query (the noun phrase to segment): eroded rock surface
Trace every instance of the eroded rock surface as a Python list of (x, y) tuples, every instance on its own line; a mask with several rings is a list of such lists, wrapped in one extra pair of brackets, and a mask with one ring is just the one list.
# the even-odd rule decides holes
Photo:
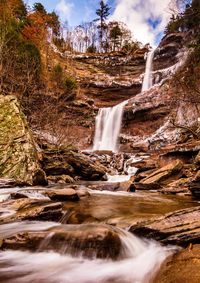
[(130, 231), (135, 234), (142, 237), (151, 238), (166, 244), (175, 244), (185, 246), (191, 243), (200, 243), (200, 206), (195, 207), (181, 210), (171, 213), (169, 213), (161, 217), (156, 218), (142, 222), (138, 223), (130, 228)]
[(44, 171), (40, 167), (36, 150), (34, 142), (29, 128), (24, 115), (21, 110), (19, 104), (17, 100), (14, 96), (0, 96), (0, 177), (8, 178), (13, 179), (17, 181), (17, 183), (33, 185), (39, 184), (43, 185), (47, 185), (46, 177)]

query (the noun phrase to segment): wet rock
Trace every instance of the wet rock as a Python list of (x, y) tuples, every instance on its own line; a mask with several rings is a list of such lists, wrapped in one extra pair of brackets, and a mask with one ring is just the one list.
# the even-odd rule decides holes
[(18, 185), (16, 181), (13, 179), (0, 178), (0, 189), (3, 188), (7, 188), (14, 187)]
[(67, 175), (59, 175), (57, 176), (49, 176), (47, 177), (48, 181), (52, 182), (53, 183), (64, 183), (62, 184), (70, 183), (74, 183), (74, 180), (71, 176)]
[(41, 169), (39, 164), (39, 160), (33, 138), (25, 117), (20, 108), (20, 106), (17, 100), (14, 96), (0, 96), (0, 158), (1, 162), (0, 167), (0, 177), (16, 180), (18, 184), (19, 183), (23, 184), (34, 185), (40, 184), (45, 185), (47, 184), (46, 175)]
[(156, 183), (157, 182), (151, 183), (148, 184), (148, 183), (143, 184), (145, 183), (135, 182), (133, 185), (133, 186), (135, 189), (136, 190), (159, 190), (160, 188), (160, 184)]
[(79, 198), (86, 197), (90, 196), (90, 194), (87, 189), (79, 188), (81, 189), (77, 189), (76, 192), (78, 194)]
[(154, 171), (154, 172), (144, 179), (140, 181), (140, 183), (145, 185), (146, 184), (154, 184), (158, 183), (160, 184), (167, 180), (168, 178), (177, 174), (178, 174), (183, 167), (183, 163), (181, 161), (177, 160), (159, 169)]
[(200, 273), (200, 245), (190, 245), (188, 248), (180, 251), (171, 257), (161, 266), (160, 270), (157, 275), (153, 282), (156, 283), (172, 283), (176, 282), (177, 283), (182, 282), (199, 283)]
[(189, 208), (166, 214), (166, 215), (148, 220), (147, 221), (139, 222), (135, 225), (130, 228), (130, 232), (142, 237), (151, 238), (166, 244), (175, 244), (183, 246), (187, 246), (190, 243), (200, 243), (200, 206), (197, 207)]
[(79, 197), (77, 193), (74, 189), (70, 188), (68, 188), (64, 189), (54, 190), (46, 191), (46, 195), (52, 200), (57, 201), (75, 201), (79, 200)]
[[(47, 250), (51, 250), (59, 252), (63, 254), (69, 253), (75, 256), (79, 255), (81, 252), (82, 256), (91, 258), (95, 256), (98, 258), (104, 258), (117, 259), (120, 253), (121, 247), (121, 241), (117, 232), (109, 226), (105, 225), (91, 225), (93, 224), (88, 225), (84, 224), (85, 225), (63, 225), (52, 228), (47, 231), (32, 232), (28, 232), (20, 233), (4, 239), (2, 243), (1, 249), (22, 249), (26, 248), (34, 251), (39, 249), (40, 247), (42, 251)], [(48, 238), (48, 240), (44, 240)]]
[(22, 198), (15, 200), (11, 200), (1, 204), (0, 207), (3, 211), (8, 210), (6, 211), (11, 212), (5, 217), (0, 218), (0, 222), (6, 222), (22, 220), (36, 220), (55, 221), (59, 221), (63, 214), (62, 209), (62, 204), (59, 202), (52, 202), (48, 200), (44, 200), (24, 198)]
[(189, 186), (191, 179), (192, 178), (182, 178), (178, 180), (176, 180), (172, 182), (158, 191), (162, 192), (160, 193), (169, 194), (188, 194), (189, 192)]

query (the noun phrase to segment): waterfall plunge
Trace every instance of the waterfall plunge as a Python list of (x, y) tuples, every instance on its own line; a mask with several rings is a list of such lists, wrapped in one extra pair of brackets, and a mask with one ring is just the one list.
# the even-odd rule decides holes
[(142, 86), (142, 92), (147, 90), (152, 87), (153, 83), (152, 76), (152, 66), (154, 55), (155, 50), (154, 49), (152, 50), (148, 53), (147, 58), (146, 64), (145, 73)]
[[(129, 101), (125, 101), (113, 107), (106, 108), (102, 108), (100, 109), (96, 118), (95, 129), (95, 134), (93, 146), (93, 150), (110, 150), (114, 152), (117, 151), (117, 142), (121, 127), (123, 112), (124, 107), (127, 103)], [(148, 53), (147, 58), (145, 73), (142, 87), (142, 91), (148, 90), (152, 85), (153, 84), (152, 79), (152, 66), (154, 54), (155, 50), (153, 50)]]
[(127, 101), (125, 101), (113, 107), (99, 109), (99, 110), (98, 114), (96, 118), (95, 129), (95, 134), (94, 141), (93, 150), (110, 150), (115, 152), (117, 149), (117, 141), (120, 131), (124, 106), (126, 105)]

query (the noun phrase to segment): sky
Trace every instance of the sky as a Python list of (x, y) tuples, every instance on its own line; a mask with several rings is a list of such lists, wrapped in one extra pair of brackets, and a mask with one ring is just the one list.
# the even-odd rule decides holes
[[(171, 16), (169, 6), (170, 0), (105, 0), (111, 8), (111, 13), (108, 20), (116, 20), (121, 21), (127, 24), (128, 28), (132, 31), (134, 38), (144, 44), (149, 43), (153, 46), (157, 45), (162, 36), (167, 23)], [(93, 20), (97, 17), (95, 12), (99, 5), (99, 0), (29, 0), (25, 0), (26, 3), (31, 6), (36, 2), (39, 2), (43, 4), (47, 11), (56, 11), (59, 15), (62, 21), (68, 21), (70, 26), (76, 26), (84, 22)]]

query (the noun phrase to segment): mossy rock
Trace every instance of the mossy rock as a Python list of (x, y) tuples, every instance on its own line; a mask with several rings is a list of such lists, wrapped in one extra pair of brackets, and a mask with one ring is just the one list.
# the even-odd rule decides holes
[(25, 117), (16, 98), (10, 95), (8, 96), (2, 96), (1, 94), (0, 99), (0, 178), (6, 178), (15, 179), (18, 183), (31, 185), (35, 185), (40, 184), (44, 185), (47, 183), (45, 173), (41, 169), (39, 163), (36, 149), (33, 138)]

